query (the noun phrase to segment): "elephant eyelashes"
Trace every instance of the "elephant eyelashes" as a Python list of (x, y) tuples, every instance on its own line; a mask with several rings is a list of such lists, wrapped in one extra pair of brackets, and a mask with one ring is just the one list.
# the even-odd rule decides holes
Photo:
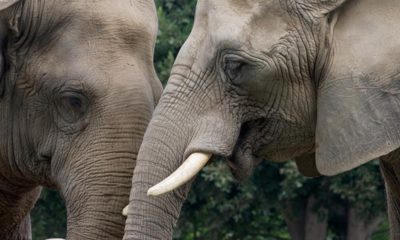
[(88, 109), (88, 102), (87, 98), (83, 95), (79, 93), (75, 92), (63, 92), (58, 104), (58, 109), (61, 116), (67, 123), (73, 123), (77, 121), (84, 116)]

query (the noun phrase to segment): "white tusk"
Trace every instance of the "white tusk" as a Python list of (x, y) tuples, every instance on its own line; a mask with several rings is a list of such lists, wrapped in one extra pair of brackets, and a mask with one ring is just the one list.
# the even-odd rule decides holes
[(207, 163), (211, 159), (212, 154), (204, 153), (192, 153), (183, 163), (179, 168), (168, 177), (156, 185), (150, 188), (147, 193), (148, 196), (157, 196), (171, 191), (179, 187), (187, 182), (195, 176)]
[(128, 214), (128, 209), (129, 205), (128, 205), (123, 209), (122, 214), (123, 216), (127, 216)]

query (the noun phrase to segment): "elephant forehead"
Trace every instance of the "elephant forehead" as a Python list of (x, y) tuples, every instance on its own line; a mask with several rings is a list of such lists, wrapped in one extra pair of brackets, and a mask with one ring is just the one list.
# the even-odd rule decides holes
[(199, 2), (201, 3), (202, 2), (207, 5), (211, 8), (217, 5), (222, 6), (228, 6), (229, 8), (233, 8), (237, 11), (246, 11), (246, 10), (254, 8), (267, 7), (273, 4), (280, 3), (276, 1), (278, 0), (246, 0), (242, 1), (234, 0), (222, 0), (218, 1), (210, 0), (203, 0)]
[(289, 16), (278, 1), (273, 0), (267, 1), (241, 1), (224, 0), (220, 1), (214, 1), (203, 7), (207, 9), (207, 20), (208, 31), (211, 35), (211, 41), (215, 43), (242, 45), (244, 44), (249, 45), (256, 49), (260, 49), (267, 50), (273, 45), (277, 43), (279, 39), (288, 33), (288, 24), (290, 20)]
[(137, 39), (139, 38), (151, 40), (155, 40), (158, 28), (158, 23), (154, 3), (151, 1), (115, 1), (110, 0), (106, 1), (93, 1), (78, 3), (78, 9), (75, 11), (79, 13), (77, 20), (78, 25), (82, 27), (81, 29), (86, 36), (89, 33), (101, 35), (109, 35), (118, 36), (123, 39), (128, 40)]
[(151, 55), (157, 32), (157, 18), (153, 1), (113, 1), (109, 0), (99, 1), (61, 1), (49, 0), (47, 1), (28, 1), (22, 11), (19, 27), (21, 28), (19, 32), (27, 39), (32, 39), (33, 45), (40, 50), (46, 50), (61, 39), (68, 39), (68, 41), (64, 41), (65, 46), (76, 45), (85, 41), (94, 43), (95, 41), (100, 40), (116, 47), (132, 50), (132, 44), (140, 45), (136, 49), (145, 49), (147, 55)]

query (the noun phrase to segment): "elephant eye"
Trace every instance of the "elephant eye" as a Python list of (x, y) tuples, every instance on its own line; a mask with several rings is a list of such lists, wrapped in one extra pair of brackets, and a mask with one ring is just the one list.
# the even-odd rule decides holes
[(73, 123), (77, 121), (84, 116), (88, 109), (88, 99), (82, 94), (77, 92), (69, 91), (65, 91), (67, 92), (62, 92), (60, 98), (58, 105), (58, 110), (61, 116), (65, 121), (69, 123)]
[(68, 96), (70, 97), (66, 97), (65, 99), (69, 104), (72, 108), (76, 109), (78, 112), (82, 112), (83, 104), (81, 99), (77, 97), (73, 96)]
[(243, 69), (246, 64), (245, 62), (241, 61), (238, 59), (231, 59), (227, 58), (224, 60), (223, 69), (223, 70), (225, 74), (230, 81), (235, 84), (240, 84), (240, 81), (241, 73)]

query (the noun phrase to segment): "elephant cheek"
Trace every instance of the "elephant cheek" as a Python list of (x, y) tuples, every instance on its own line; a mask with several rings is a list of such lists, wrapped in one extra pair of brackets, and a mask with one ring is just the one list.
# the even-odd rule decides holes
[(191, 153), (198, 152), (210, 153), (226, 157), (232, 155), (235, 146), (240, 132), (240, 126), (232, 119), (227, 119), (222, 117), (218, 114), (211, 113), (211, 114), (201, 117), (199, 123), (195, 126), (194, 135), (185, 150), (184, 156), (185, 160)]

